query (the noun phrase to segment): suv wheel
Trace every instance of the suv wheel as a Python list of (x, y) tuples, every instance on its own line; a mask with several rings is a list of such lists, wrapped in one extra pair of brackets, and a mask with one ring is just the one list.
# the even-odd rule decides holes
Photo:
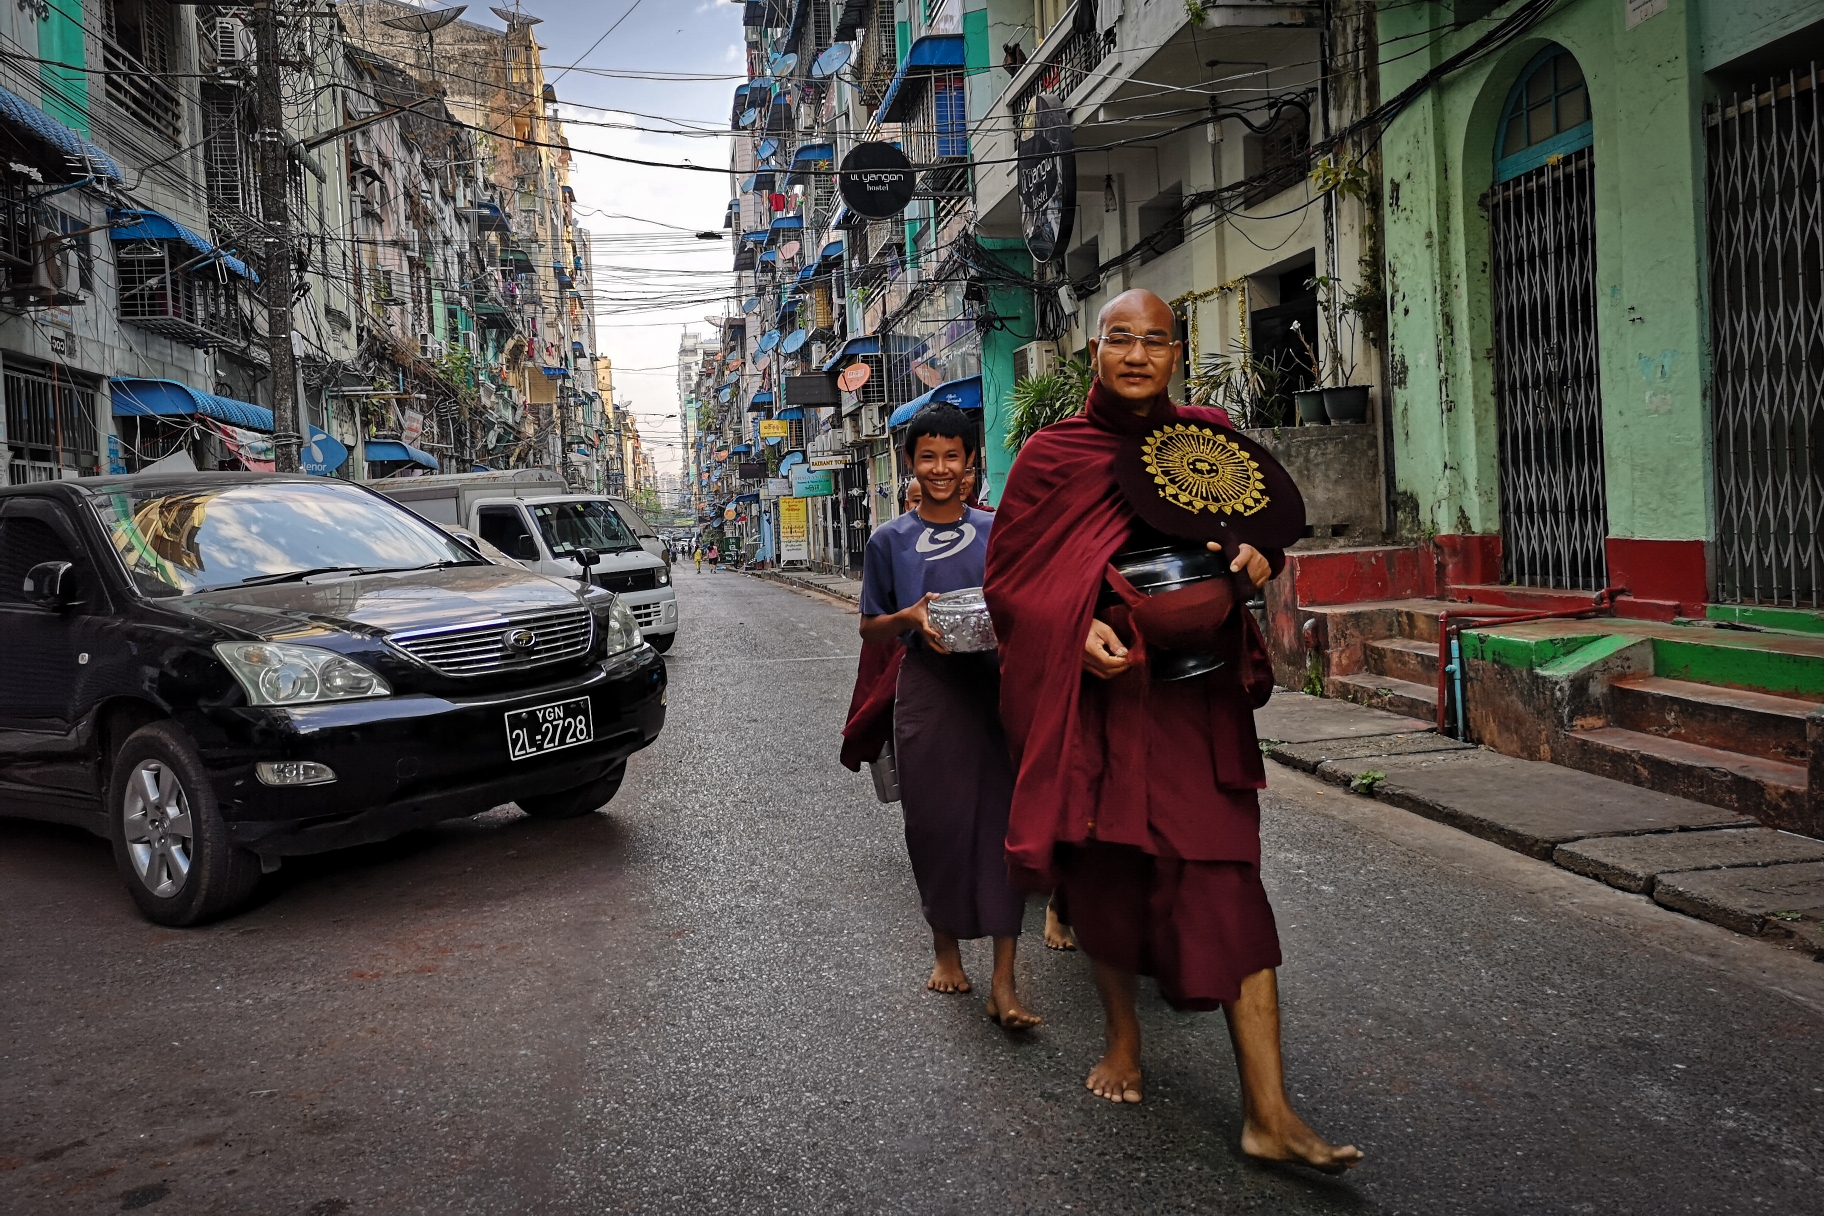
[(578, 817), (594, 812), (612, 800), (620, 787), (625, 775), (625, 762), (621, 762), (605, 777), (587, 785), (553, 794), (530, 796), (518, 800), (518, 805), (531, 817), (545, 819), (564, 819)]
[(257, 856), (230, 844), (207, 774), (182, 731), (168, 721), (147, 725), (130, 736), (115, 758), (109, 785), (109, 828), (117, 865), (136, 903), (151, 921), (170, 926), (190, 926), (234, 910), (252, 893), (261, 873)]

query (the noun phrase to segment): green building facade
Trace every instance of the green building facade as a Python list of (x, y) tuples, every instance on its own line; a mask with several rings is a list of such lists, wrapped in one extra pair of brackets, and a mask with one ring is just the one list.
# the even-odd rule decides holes
[(1816, 172), (1820, 107), (1814, 61), (1824, 61), (1824, 11), (1815, 0), (1573, 0), (1561, 4), (1387, 3), (1378, 13), (1382, 97), (1426, 84), (1384, 132), (1384, 242), (1389, 314), (1389, 427), (1396, 521), (1405, 540), (1439, 539), (1451, 586), (1502, 584), (1587, 591), (1626, 586), (1632, 615), (1703, 616), (1708, 605), (1817, 608), (1824, 593), (1824, 552), (1815, 533), (1824, 514), (1824, 281)]

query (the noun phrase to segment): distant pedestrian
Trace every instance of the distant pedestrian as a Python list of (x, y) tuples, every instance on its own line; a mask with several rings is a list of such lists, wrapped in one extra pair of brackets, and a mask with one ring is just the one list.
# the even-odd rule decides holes
[(704, 553), (700, 545), (693, 548), (693, 555), (695, 562), (696, 573), (701, 574), (702, 570)]
[(712, 541), (707, 555), (711, 568), (711, 573), (715, 572), (720, 555), (719, 547)]
[(920, 412), (908, 427), (905, 449), (923, 495), (918, 506), (873, 532), (865, 552), (860, 632), (866, 644), (904, 638), (893, 709), (893, 730), (908, 851), (924, 915), (932, 930), (935, 964), (926, 988), (944, 994), (972, 990), (960, 957), (959, 939), (993, 938), (994, 966), (987, 1014), (1008, 1029), (1026, 1029), (1042, 1021), (1018, 1001), (1013, 969), (1025, 900), (1009, 883), (1003, 850), (1014, 775), (999, 720), (999, 670), (994, 654), (949, 654), (928, 618), (928, 605), (938, 594), (981, 585), (992, 516), (965, 506), (962, 475), (975, 446), (973, 425), (959, 409), (940, 405)]

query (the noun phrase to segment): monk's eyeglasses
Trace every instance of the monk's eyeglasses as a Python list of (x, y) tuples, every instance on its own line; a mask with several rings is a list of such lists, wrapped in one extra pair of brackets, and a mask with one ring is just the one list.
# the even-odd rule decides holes
[(1155, 335), (1142, 336), (1126, 332), (1116, 332), (1099, 337), (1102, 346), (1117, 353), (1124, 353), (1133, 348), (1136, 343), (1142, 344), (1149, 357), (1158, 357), (1171, 351), (1176, 344), (1177, 340)]

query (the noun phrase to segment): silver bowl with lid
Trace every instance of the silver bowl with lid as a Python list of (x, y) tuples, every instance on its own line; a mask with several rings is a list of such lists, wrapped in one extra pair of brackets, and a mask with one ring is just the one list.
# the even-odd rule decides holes
[(942, 594), (929, 603), (927, 610), (930, 623), (942, 637), (944, 648), (953, 653), (976, 653), (993, 651), (999, 648), (982, 588), (975, 586)]

